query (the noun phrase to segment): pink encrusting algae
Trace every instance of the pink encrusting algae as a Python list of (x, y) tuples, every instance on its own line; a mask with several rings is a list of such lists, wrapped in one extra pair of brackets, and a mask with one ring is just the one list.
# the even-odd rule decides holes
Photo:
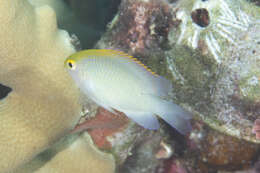
[(256, 119), (254, 123), (254, 125), (252, 131), (255, 135), (256, 133), (256, 139), (259, 139), (260, 141), (260, 119)]
[(100, 107), (97, 112), (96, 116), (94, 118), (88, 119), (81, 123), (76, 126), (71, 132), (74, 133), (85, 131), (87, 130), (96, 146), (103, 149), (109, 149), (112, 147), (110, 143), (107, 139), (106, 137), (112, 135), (121, 130), (124, 129), (129, 122), (129, 119), (121, 113), (117, 111), (118, 115), (116, 115)]

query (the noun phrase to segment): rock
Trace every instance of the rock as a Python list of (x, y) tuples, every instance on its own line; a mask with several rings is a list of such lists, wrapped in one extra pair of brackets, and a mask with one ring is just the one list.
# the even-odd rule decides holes
[(254, 123), (254, 128), (253, 126), (252, 132), (256, 134), (256, 139), (259, 139), (260, 141), (260, 119), (256, 119)]
[(174, 90), (171, 97), (174, 101), (193, 113), (195, 118), (203, 121), (213, 128), (226, 134), (257, 143), (259, 142), (252, 133), (253, 123), (259, 114), (259, 96), (260, 86), (258, 81), (260, 74), (258, 61), (259, 53), (259, 39), (260, 23), (257, 19), (260, 15), (260, 9), (252, 4), (242, 0), (236, 1), (229, 0), (220, 2), (215, 0), (209, 1), (194, 0), (192, 1), (176, 1), (170, 2), (161, 0), (159, 1), (150, 0), (146, 1), (140, 0), (136, 1), (130, 0), (124, 0), (121, 4), (117, 15), (111, 23), (106, 33), (96, 45), (97, 48), (107, 48), (120, 49), (136, 57), (158, 74), (166, 77), (173, 82)]
[(201, 154), (202, 158), (201, 158), (204, 163), (210, 167), (214, 167), (218, 169), (219, 171), (220, 169), (227, 170), (238, 170), (248, 168), (252, 165), (254, 159), (259, 151), (260, 147), (259, 145), (254, 144), (244, 141), (240, 141), (239, 139), (229, 136), (220, 134), (217, 132), (211, 132), (209, 133), (208, 133), (205, 139), (206, 140), (202, 142)]

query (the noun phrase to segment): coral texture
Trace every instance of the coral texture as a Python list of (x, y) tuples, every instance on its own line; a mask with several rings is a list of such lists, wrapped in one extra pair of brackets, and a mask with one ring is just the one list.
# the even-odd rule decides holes
[(70, 173), (74, 172), (81, 173), (86, 173), (84, 172), (93, 173), (101, 172), (108, 173), (113, 173), (115, 170), (115, 164), (113, 156), (110, 154), (104, 153), (98, 150), (94, 145), (90, 137), (87, 133), (84, 133), (80, 135), (71, 135), (61, 140), (56, 144), (46, 151), (38, 156), (31, 162), (23, 167), (15, 173), (32, 173), (30, 172), (37, 173)]
[(259, 22), (260, 9), (252, 4), (242, 0), (236, 1), (229, 0), (211, 1), (203, 1), (195, 0), (188, 3), (184, 0), (177, 4), (176, 17), (182, 21), (178, 28), (172, 29), (169, 41), (175, 46), (167, 54), (167, 62), (175, 81), (176, 90), (178, 99), (189, 104), (195, 113), (200, 116), (202, 120), (217, 130), (233, 136), (253, 142), (259, 142), (251, 132), (254, 120), (259, 116), (259, 93), (260, 89), (259, 80), (260, 73), (259, 68), (259, 56), (260, 20)]
[(0, 100), (0, 163), (0, 172), (9, 172), (29, 161), (40, 152), (47, 148), (74, 127), (80, 116), (81, 107), (79, 103), (79, 92), (63, 68), (64, 59), (70, 54), (74, 52), (74, 48), (70, 42), (70, 38), (65, 31), (57, 29), (55, 12), (49, 6), (42, 6), (35, 9), (28, 1), (13, 0), (15, 1), (1, 1), (0, 10), (0, 22), (1, 20), (0, 41), (0, 83), (1, 83), (13, 89), (4, 99)]

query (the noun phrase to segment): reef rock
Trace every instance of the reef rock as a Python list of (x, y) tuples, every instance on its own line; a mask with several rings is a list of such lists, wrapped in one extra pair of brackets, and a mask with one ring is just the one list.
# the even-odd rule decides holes
[[(259, 130), (256, 121), (260, 114), (259, 97), (260, 87), (259, 83), (260, 31), (260, 8), (253, 3), (243, 0), (234, 1), (230, 0), (191, 0), (122, 0), (118, 13), (110, 23), (107, 31), (97, 44), (95, 48), (109, 48), (122, 50), (140, 60), (158, 74), (163, 76), (172, 81), (174, 88), (170, 96), (172, 100), (194, 115), (193, 129), (187, 142), (196, 154), (189, 155), (189, 147), (180, 149), (184, 154), (175, 153), (181, 143), (173, 144), (173, 140), (183, 140), (183, 138), (176, 137), (170, 138), (174, 130), (163, 130), (155, 134), (166, 140), (170, 145), (174, 154), (169, 161), (154, 160), (154, 157), (158, 157), (158, 153), (147, 156), (147, 153), (137, 150), (143, 146), (128, 145), (129, 149), (133, 155), (127, 157), (125, 163), (120, 170), (127, 172), (135, 171), (146, 172), (167, 172), (168, 168), (185, 171), (196, 172), (203, 172), (221, 170), (225, 171), (232, 170), (237, 170), (250, 167), (254, 163), (254, 159), (259, 151), (259, 145), (260, 141), (255, 137), (259, 135)], [(240, 160), (234, 159), (238, 154), (232, 150), (232, 146), (241, 147), (238, 153), (248, 153)], [(149, 159), (158, 169), (153, 168), (141, 161), (137, 163), (138, 158)], [(149, 143), (149, 140), (140, 135), (135, 136), (144, 143)], [(204, 130), (196, 129), (197, 123), (206, 128)], [(195, 158), (204, 156), (205, 160), (200, 161)], [(199, 145), (193, 142), (194, 137), (199, 141)], [(153, 142), (160, 149), (160, 142)], [(149, 148), (150, 152), (153, 153), (153, 148)], [(218, 149), (221, 149), (221, 153), (217, 153)], [(122, 131), (121, 137), (126, 132)], [(114, 154), (120, 158), (120, 154)], [(215, 152), (216, 154), (207, 155)]]
[(260, 38), (260, 8), (251, 3), (243, 0), (235, 1), (230, 0), (224, 1), (219, 1), (215, 0), (207, 1), (195, 0), (191, 1), (185, 0), (180, 1), (150, 0), (123, 0), (119, 8), (118, 14), (110, 24), (107, 32), (98, 43), (96, 47), (101, 48), (111, 48), (123, 50), (136, 57), (147, 65), (155, 72), (172, 80), (174, 88), (172, 95), (173, 100), (194, 114), (194, 117), (203, 121), (211, 127), (217, 130), (232, 136), (252, 142), (259, 143), (252, 131), (254, 121), (258, 118), (260, 113), (259, 99), (260, 97), (259, 72)]

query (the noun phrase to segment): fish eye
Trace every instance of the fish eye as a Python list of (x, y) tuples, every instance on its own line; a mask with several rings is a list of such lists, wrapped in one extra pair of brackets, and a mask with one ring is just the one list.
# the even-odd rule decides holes
[(67, 61), (67, 65), (70, 69), (74, 70), (76, 67), (75, 61), (71, 60), (69, 60)]

